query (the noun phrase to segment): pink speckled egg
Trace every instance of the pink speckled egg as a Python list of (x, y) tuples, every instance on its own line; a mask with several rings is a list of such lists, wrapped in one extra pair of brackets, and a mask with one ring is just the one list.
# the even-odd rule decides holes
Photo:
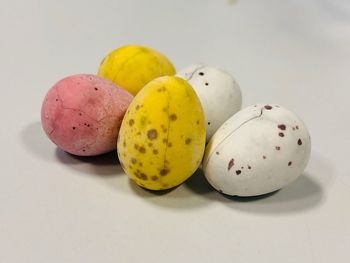
[(41, 111), (41, 120), (43, 128), (49, 138), (60, 148), (72, 154), (82, 156), (89, 156), (96, 155), (108, 152), (116, 148), (116, 142), (120, 126), (125, 113), (133, 97), (130, 93), (106, 79), (95, 75), (79, 74), (62, 79), (49, 90), (44, 100)]

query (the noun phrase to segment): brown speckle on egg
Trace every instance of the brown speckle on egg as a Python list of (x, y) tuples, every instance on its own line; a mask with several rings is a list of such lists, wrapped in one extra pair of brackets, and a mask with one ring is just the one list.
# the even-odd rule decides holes
[(234, 159), (232, 159), (228, 162), (228, 166), (227, 170), (229, 171), (234, 165)]
[(172, 114), (169, 116), (171, 121), (176, 121), (177, 119), (177, 115), (176, 114)]
[(279, 123), (278, 128), (282, 130), (286, 130), (286, 125), (282, 124), (280, 124)]
[(160, 170), (160, 175), (162, 176), (166, 176), (169, 172), (169, 170), (165, 168), (164, 168)]
[(143, 173), (138, 170), (135, 172), (135, 176), (140, 179), (143, 180), (148, 180), (148, 176), (147, 175)]
[(148, 129), (147, 136), (149, 140), (153, 140), (157, 138), (158, 137), (158, 133), (156, 129), (150, 129), (149, 131)]
[(141, 153), (145, 153), (146, 151), (146, 149), (142, 146), (140, 147), (139, 148), (139, 152)]

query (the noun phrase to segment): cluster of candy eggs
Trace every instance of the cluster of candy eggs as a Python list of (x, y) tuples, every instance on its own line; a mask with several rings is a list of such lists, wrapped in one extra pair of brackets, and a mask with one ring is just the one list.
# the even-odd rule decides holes
[(241, 110), (242, 97), (239, 86), (231, 75), (221, 70), (203, 65), (194, 65), (179, 71), (177, 75), (171, 62), (162, 54), (152, 49), (139, 46), (124, 46), (113, 51), (105, 57), (100, 66), (98, 75), (74, 75), (61, 80), (50, 89), (44, 100), (41, 113), (42, 125), (47, 135), (58, 147), (74, 155), (89, 156), (105, 153), (117, 148), (120, 163), (127, 175), (140, 186), (152, 190), (160, 190), (172, 188), (182, 183), (194, 173), (201, 165), (208, 182), (218, 191), (229, 195), (246, 196), (255, 196), (275, 191), (285, 186), (297, 178), (306, 167), (310, 154), (311, 146), (309, 133), (303, 122), (294, 114), (281, 106), (273, 104), (259, 104)]

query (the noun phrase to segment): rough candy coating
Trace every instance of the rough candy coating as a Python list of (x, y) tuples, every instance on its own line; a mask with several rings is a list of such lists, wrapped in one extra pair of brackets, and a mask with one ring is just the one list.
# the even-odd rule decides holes
[(211, 185), (220, 192), (230, 195), (245, 196), (253, 196), (265, 194), (279, 189), (287, 185), (293, 181), (302, 173), (306, 166), (310, 157), (311, 145), (309, 133), (303, 121), (290, 111), (278, 105), (272, 104), (260, 104), (245, 108), (236, 114), (224, 123), (214, 135), (208, 144), (203, 162), (203, 168), (205, 176)]
[(115, 149), (116, 141), (121, 123), (128, 106), (133, 98), (133, 96), (123, 89), (108, 80), (95, 75), (81, 74), (67, 77), (55, 84), (48, 92), (42, 105), (41, 114), (41, 118), (42, 126), (48, 137), (60, 148), (72, 154), (82, 156), (89, 156), (101, 154)]

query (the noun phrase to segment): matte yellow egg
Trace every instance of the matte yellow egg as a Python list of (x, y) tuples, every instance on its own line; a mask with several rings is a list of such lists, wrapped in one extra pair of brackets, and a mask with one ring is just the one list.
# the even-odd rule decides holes
[(183, 79), (173, 76), (164, 76), (151, 81), (139, 92), (131, 103), (123, 120), (119, 134), (117, 147), (119, 160), (124, 170), (132, 180), (142, 187), (153, 190), (159, 190), (171, 188), (180, 184), (190, 177), (199, 166), (204, 153), (206, 136), (204, 114), (200, 101), (191, 86)]
[(98, 73), (99, 76), (106, 78), (114, 82), (114, 83), (130, 92), (131, 94), (136, 95), (142, 87), (150, 81), (158, 77), (168, 75), (170, 76), (175, 74), (175, 68), (166, 56), (153, 49), (141, 46), (131, 45), (126, 46), (114, 50), (105, 57), (100, 66)]

